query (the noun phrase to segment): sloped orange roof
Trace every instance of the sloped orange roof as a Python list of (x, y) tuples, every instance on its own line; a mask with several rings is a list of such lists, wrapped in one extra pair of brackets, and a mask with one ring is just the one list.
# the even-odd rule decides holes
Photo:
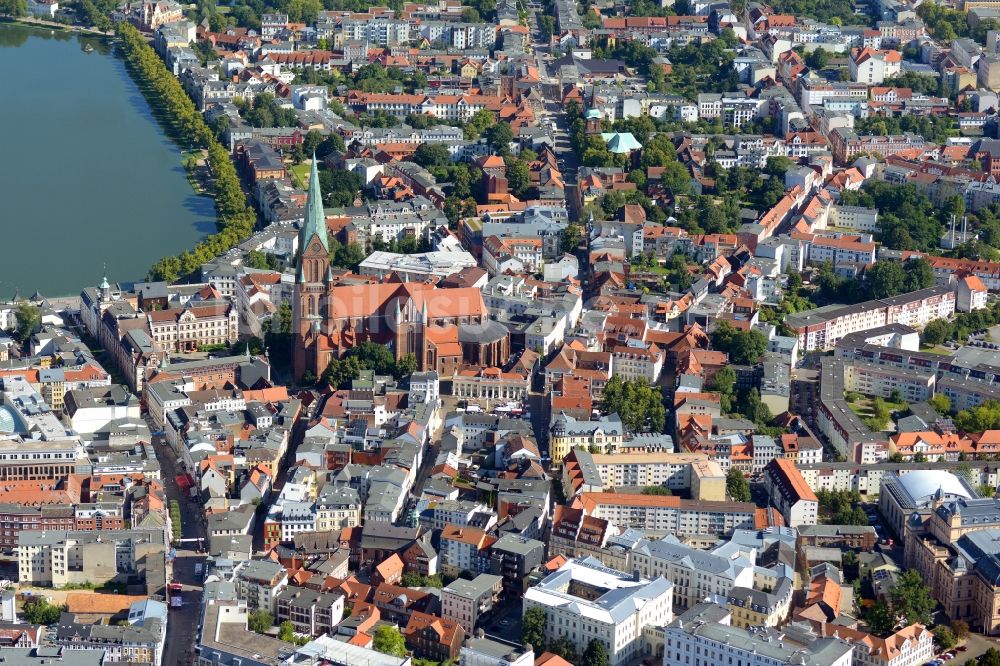
[(967, 288), (973, 291), (987, 291), (987, 288), (981, 280), (976, 275), (969, 275), (961, 279)]
[(402, 574), (405, 565), (399, 555), (395, 553), (393, 555), (379, 563), (375, 568), (383, 580), (390, 580)]
[(94, 592), (71, 592), (66, 595), (66, 603), (69, 612), (81, 614), (116, 614), (128, 609), (134, 602), (147, 600), (146, 596), (110, 594), (102, 594)]
[(572, 664), (561, 657), (550, 652), (544, 652), (534, 662), (535, 666), (574, 666)]
[(569, 560), (565, 556), (560, 554), (552, 558), (544, 564), (545, 569), (549, 571), (554, 571), (558, 569)]

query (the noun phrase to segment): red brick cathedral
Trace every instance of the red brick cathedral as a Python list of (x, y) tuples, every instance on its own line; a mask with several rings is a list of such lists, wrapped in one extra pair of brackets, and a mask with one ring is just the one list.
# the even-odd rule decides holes
[(440, 289), (429, 283), (397, 283), (336, 286), (330, 268), (328, 238), (315, 159), (310, 180), (305, 220), (299, 235), (299, 258), (293, 307), (293, 370), (298, 379), (308, 372), (320, 377), (331, 358), (338, 358), (353, 347), (367, 340), (391, 347), (397, 360), (412, 352), (421, 370), (434, 370), (447, 377), (464, 365), (501, 366), (509, 357), (509, 334), (504, 326), (490, 319), (480, 291), (474, 288)]

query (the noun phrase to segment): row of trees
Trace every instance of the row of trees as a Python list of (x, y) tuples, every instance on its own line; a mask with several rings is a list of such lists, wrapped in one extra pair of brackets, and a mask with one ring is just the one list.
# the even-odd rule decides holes
[(197, 244), (194, 249), (175, 257), (164, 257), (151, 268), (149, 278), (157, 280), (172, 281), (183, 275), (193, 273), (203, 263), (226, 251), (250, 236), (256, 221), (256, 214), (248, 205), (228, 150), (219, 143), (178, 81), (168, 70), (137, 29), (126, 22), (120, 22), (117, 27), (119, 50), (127, 65), (139, 81), (144, 92), (158, 111), (157, 115), (177, 142), (185, 146), (208, 149), (208, 161), (215, 179), (215, 201), (217, 233), (209, 236)]
[[(964, 11), (956, 10), (945, 6), (927, 2), (927, 6), (920, 5), (917, 10), (918, 15), (924, 22), (929, 32), (935, 39), (947, 42), (960, 37), (972, 37), (981, 43), (985, 43), (985, 30), (975, 30), (976, 34), (972, 34)], [(996, 23), (992, 20), (980, 21), (976, 23)], [(984, 26), (988, 29), (993, 29), (992, 26)]]
[(881, 136), (908, 132), (922, 135), (929, 141), (942, 144), (946, 143), (947, 139), (958, 135), (958, 129), (956, 121), (951, 117), (942, 115), (936, 116), (925, 116), (908, 115), (896, 117), (892, 116), (883, 117), (873, 116), (856, 120), (855, 131), (860, 134), (872, 134)]
[(922, 257), (904, 262), (880, 261), (866, 270), (863, 281), (836, 274), (829, 263), (820, 266), (813, 281), (817, 288), (814, 296), (821, 303), (851, 304), (871, 299), (881, 299), (930, 287), (934, 282), (933, 270), (929, 262)]
[(112, 25), (107, 13), (110, 8), (104, 2), (105, 8), (98, 7), (92, 0), (77, 0), (76, 5), (80, 22), (85, 26), (91, 26), (103, 31), (109, 31)]
[(837, 25), (853, 25), (859, 23), (859, 18), (854, 12), (854, 4), (849, 0), (780, 0), (773, 5), (776, 12), (811, 18), (821, 22)]
[(27, 0), (0, 0), (0, 16), (21, 17), (28, 15), (28, 9)]
[(1000, 402), (989, 400), (977, 407), (959, 411), (954, 418), (955, 425), (961, 432), (976, 433), (988, 430), (1000, 429)]
[(953, 320), (937, 319), (928, 323), (923, 332), (922, 339), (925, 344), (936, 345), (949, 340), (966, 341), (971, 332), (994, 326), (1000, 323), (1000, 302), (996, 302), (986, 308), (967, 313), (959, 313)]

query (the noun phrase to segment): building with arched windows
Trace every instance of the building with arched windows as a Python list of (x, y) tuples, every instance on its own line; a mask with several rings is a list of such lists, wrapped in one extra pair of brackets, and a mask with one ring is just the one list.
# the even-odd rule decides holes
[(315, 159), (310, 179), (305, 221), (299, 235), (299, 259), (293, 303), (293, 364), (296, 378), (309, 371), (318, 378), (332, 358), (337, 358), (362, 342), (371, 341), (391, 348), (397, 360), (413, 353), (420, 370), (433, 370), (444, 376), (451, 376), (463, 365), (502, 365), (509, 357), (509, 334), (503, 325), (491, 321), (480, 290), (476, 288), (439, 289), (433, 284), (422, 282), (396, 282), (369, 284), (336, 285), (329, 261), (329, 244)]

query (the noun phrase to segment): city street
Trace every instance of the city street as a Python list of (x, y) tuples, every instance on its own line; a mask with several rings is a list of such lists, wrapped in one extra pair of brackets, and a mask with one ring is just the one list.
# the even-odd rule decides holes
[[(194, 572), (196, 562), (205, 562), (205, 553), (198, 550), (198, 542), (182, 542), (182, 547), (178, 547), (172, 565), (168, 565), (170, 581), (183, 584), (183, 608), (170, 610), (163, 656), (163, 664), (189, 664), (193, 662), (193, 651), (200, 614), (199, 608), (202, 587)], [(154, 437), (154, 445), (161, 468), (162, 481), (168, 502), (175, 499), (180, 505), (182, 520), (182, 538), (186, 539), (207, 539), (200, 506), (176, 483), (176, 476), (182, 471), (177, 468), (177, 458), (171, 446), (165, 444), (163, 437)], [(150, 423), (150, 429), (155, 432), (156, 426)], [(206, 550), (208, 545), (206, 540), (203, 543)]]

